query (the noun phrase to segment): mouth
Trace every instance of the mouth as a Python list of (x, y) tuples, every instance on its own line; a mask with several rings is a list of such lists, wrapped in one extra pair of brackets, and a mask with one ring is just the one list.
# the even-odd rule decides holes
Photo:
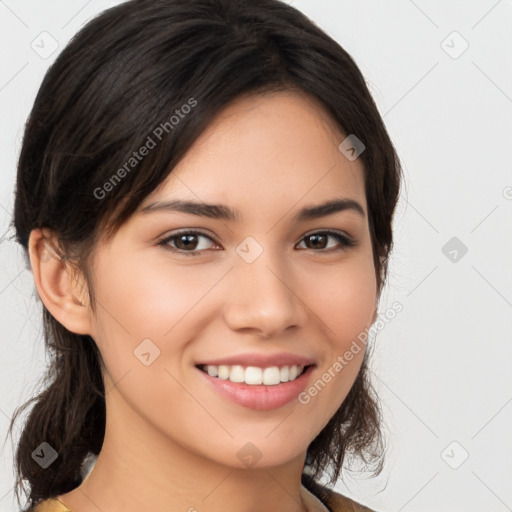
[(200, 364), (195, 367), (213, 378), (239, 384), (244, 384), (250, 386), (275, 386), (296, 380), (314, 366), (313, 364), (305, 365), (287, 365), (262, 367), (256, 366), (230, 365), (220, 365)]
[(312, 377), (316, 364), (284, 364), (268, 366), (266, 362), (259, 366), (235, 364), (201, 364), (195, 365), (198, 375), (208, 388), (222, 398), (239, 406), (260, 411), (270, 411), (296, 402), (300, 393), (304, 391)]

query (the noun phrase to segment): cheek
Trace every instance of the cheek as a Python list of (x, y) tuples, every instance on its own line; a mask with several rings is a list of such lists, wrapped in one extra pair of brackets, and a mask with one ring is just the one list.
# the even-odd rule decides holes
[[(133, 383), (134, 387), (127, 390), (132, 405), (137, 404), (149, 411), (159, 411), (162, 406), (161, 400), (170, 396), (181, 397), (183, 391), (170, 375), (174, 375), (181, 381), (183, 368), (190, 364), (190, 356), (187, 345), (199, 335), (202, 326), (211, 318), (213, 308), (209, 294), (226, 272), (225, 268), (205, 268), (202, 272), (199, 267), (174, 266), (167, 262), (125, 258), (117, 263), (117, 259), (104, 257), (97, 269), (95, 289), (97, 304), (93, 337), (99, 348), (111, 379), (116, 382), (123, 378), (126, 387)], [(125, 381), (124, 377), (128, 371), (130, 376)]]
[[(201, 306), (201, 300), (219, 278), (210, 274), (209, 279), (196, 280), (193, 272), (177, 267), (170, 270), (170, 265), (154, 264), (125, 258), (117, 264), (116, 260), (103, 258), (96, 273), (95, 291), (97, 303), (93, 336), (102, 355), (107, 371), (107, 387), (112, 388), (114, 384), (118, 393), (109, 394), (109, 407), (122, 409), (127, 404), (149, 423), (165, 423), (162, 412), (170, 409), (183, 410), (194, 405), (178, 382), (183, 382), (181, 367), (185, 346), (195, 334), (195, 325), (188, 320), (194, 315), (194, 306)], [(186, 427), (174, 425), (175, 430), (180, 431)], [(132, 428), (145, 428), (139, 423)]]
[(205, 276), (182, 267), (159, 262), (142, 261), (125, 259), (118, 264), (114, 262), (105, 262), (97, 275), (97, 298), (99, 305), (97, 320), (97, 334), (101, 339), (116, 333), (129, 338), (134, 342), (147, 338), (162, 339), (168, 334), (181, 328), (184, 320), (194, 306), (198, 305), (219, 278), (211, 273)]
[(316, 410), (319, 414), (314, 414), (317, 432), (321, 430), (325, 424), (341, 405), (351, 388), (359, 372), (366, 349), (367, 334), (373, 320), (376, 306), (376, 280), (373, 262), (368, 258), (354, 261), (349, 265), (340, 265), (336, 273), (331, 269), (328, 279), (318, 280), (322, 284), (321, 291), (318, 285), (314, 288), (316, 309), (319, 313), (320, 324), (323, 328), (327, 344), (315, 376), (310, 385), (299, 398), (299, 402), (305, 406), (305, 410)]
[(329, 341), (332, 349), (343, 352), (357, 336), (371, 325), (376, 308), (377, 294), (377, 288), (375, 272), (371, 258), (367, 257), (344, 262), (337, 266), (329, 269), (322, 269), (322, 275), (311, 276), (308, 278), (310, 290), (314, 290), (314, 295), (311, 299), (317, 313), (322, 321), (326, 337)]
[(348, 342), (350, 342), (371, 325), (376, 307), (376, 283), (372, 269), (361, 269), (359, 272), (355, 271), (347, 276), (343, 276), (343, 281), (336, 287), (333, 283), (331, 296), (337, 299), (330, 302), (329, 314), (333, 320), (332, 324), (334, 333), (331, 338), (339, 350), (345, 350)]

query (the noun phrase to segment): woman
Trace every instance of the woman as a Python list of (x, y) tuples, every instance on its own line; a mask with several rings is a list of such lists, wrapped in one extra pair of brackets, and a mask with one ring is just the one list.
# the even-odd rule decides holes
[(43, 308), (46, 343), (53, 356), (48, 388), (35, 398), (16, 451), (17, 484), (29, 480), (29, 510), (59, 512), (162, 510), (215, 511), (246, 510), (313, 511), (370, 510), (318, 483), (323, 474), (334, 484), (349, 456), (361, 457), (378, 471), (382, 461), (379, 409), (367, 377), (367, 353), (364, 334), (375, 320), (392, 244), (392, 218), (398, 196), (401, 170), (394, 149), (358, 67), (340, 46), (297, 10), (277, 0), (247, 1), (219, 0), (155, 1), (134, 0), (111, 8), (86, 25), (72, 40), (46, 74), (27, 124), (19, 161), (14, 221), (18, 241), (24, 246)]

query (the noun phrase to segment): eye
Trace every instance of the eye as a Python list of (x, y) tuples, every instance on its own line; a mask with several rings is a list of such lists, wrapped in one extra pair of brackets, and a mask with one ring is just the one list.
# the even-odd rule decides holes
[(199, 254), (208, 248), (208, 243), (202, 243), (197, 240), (202, 238), (216, 243), (211, 237), (201, 232), (184, 230), (167, 237), (158, 243), (158, 245), (168, 248), (173, 252), (194, 256)]
[(351, 238), (344, 234), (340, 232), (329, 230), (320, 231), (306, 235), (302, 240), (310, 240), (312, 243), (314, 249), (321, 249), (314, 252), (331, 252), (332, 248), (326, 248), (325, 243), (329, 238), (337, 240), (342, 249), (344, 248), (351, 247), (355, 245), (355, 241)]

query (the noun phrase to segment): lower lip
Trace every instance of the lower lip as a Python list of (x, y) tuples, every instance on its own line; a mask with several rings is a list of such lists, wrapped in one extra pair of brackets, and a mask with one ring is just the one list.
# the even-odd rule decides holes
[(213, 377), (201, 370), (196, 368), (198, 371), (215, 390), (232, 401), (242, 406), (258, 410), (269, 410), (281, 407), (293, 401), (305, 388), (310, 374), (314, 367), (313, 365), (308, 367), (302, 375), (292, 381), (287, 382), (274, 385), (248, 385), (244, 383), (234, 383), (230, 381)]

